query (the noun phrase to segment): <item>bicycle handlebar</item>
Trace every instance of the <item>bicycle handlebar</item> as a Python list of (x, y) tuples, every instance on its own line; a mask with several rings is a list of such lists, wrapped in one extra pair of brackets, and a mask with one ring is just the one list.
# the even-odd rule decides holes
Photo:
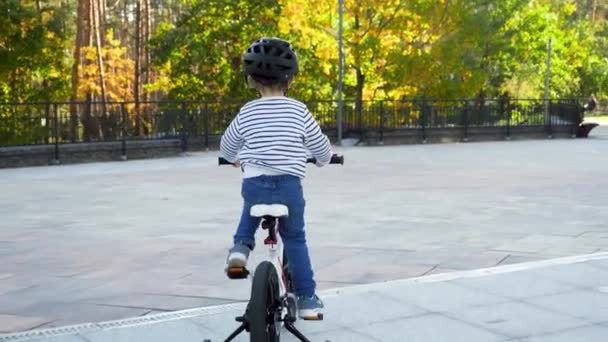
[[(329, 164), (339, 164), (343, 165), (344, 163), (344, 156), (340, 156), (336, 154), (333, 154), (330, 160)], [(233, 164), (222, 157), (218, 157), (218, 165), (233, 165)], [(316, 158), (308, 158), (306, 162), (316, 164), (317, 161)]]
[[(329, 164), (339, 164), (343, 165), (344, 163), (344, 156), (340, 156), (336, 154), (333, 154), (330, 160)], [(316, 164), (317, 160), (316, 158), (308, 158), (307, 160), (307, 164), (308, 163)]]
[(218, 157), (218, 165), (232, 165), (234, 164), (228, 161), (222, 157)]

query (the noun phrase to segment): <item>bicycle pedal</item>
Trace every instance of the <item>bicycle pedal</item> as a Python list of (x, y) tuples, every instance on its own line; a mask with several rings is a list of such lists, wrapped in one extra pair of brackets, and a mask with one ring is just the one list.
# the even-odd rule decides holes
[(308, 321), (322, 321), (324, 317), (322, 313), (320, 313), (315, 316), (308, 316), (302, 317), (303, 320)]
[(243, 279), (248, 277), (249, 275), (249, 271), (244, 267), (230, 267), (226, 269), (227, 276), (231, 279)]

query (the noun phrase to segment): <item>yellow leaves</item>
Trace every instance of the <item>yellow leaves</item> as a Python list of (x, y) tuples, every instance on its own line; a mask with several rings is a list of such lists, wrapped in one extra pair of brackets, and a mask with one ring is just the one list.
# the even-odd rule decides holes
[(571, 15), (576, 12), (577, 9), (576, 4), (573, 0), (568, 0), (570, 1), (566, 1), (563, 5), (562, 10), (564, 13), (564, 14), (568, 16)]
[(169, 62), (164, 63), (164, 64), (157, 66), (156, 70), (157, 74), (154, 82), (150, 84), (144, 85), (144, 89), (148, 92), (161, 91), (167, 91), (171, 89), (173, 85), (173, 81), (170, 74), (171, 72), (171, 63)]
[[(112, 38), (111, 30), (107, 35), (107, 40), (106, 45), (101, 48), (101, 55), (103, 62), (107, 100), (112, 101), (127, 101), (133, 99), (132, 82), (134, 75), (134, 62), (127, 55), (127, 48), (121, 46), (119, 41)], [(81, 98), (89, 93), (101, 95), (100, 77), (97, 50), (94, 46), (82, 47), (82, 51), (84, 58), (84, 62), (79, 68), (80, 81), (78, 91)]]
[[(403, 71), (402, 63), (412, 63), (412, 59), (421, 60), (431, 55), (433, 45), (440, 37), (443, 23), (439, 19), (435, 19), (434, 15), (441, 17), (448, 13), (443, 4), (428, 5), (434, 11), (420, 10), (416, 7), (423, 3), (419, 1), (391, 0), (344, 0), (344, 13), (343, 32), (346, 62), (345, 79), (347, 88), (356, 87), (357, 79), (354, 70), (359, 68), (365, 77), (363, 88), (364, 99), (376, 96), (390, 96), (383, 90), (387, 85), (387, 78), (391, 80), (389, 86), (399, 88), (392, 93), (406, 93), (415, 88), (408, 84), (421, 82), (420, 77)], [(338, 13), (338, 5), (336, 1), (304, 0), (282, 0), (282, 13), (279, 25), (280, 32), (290, 37), (298, 37), (294, 43), (298, 47), (314, 49), (314, 54), (321, 61), (317, 67), (326, 75), (336, 75), (338, 55), (337, 47)]]

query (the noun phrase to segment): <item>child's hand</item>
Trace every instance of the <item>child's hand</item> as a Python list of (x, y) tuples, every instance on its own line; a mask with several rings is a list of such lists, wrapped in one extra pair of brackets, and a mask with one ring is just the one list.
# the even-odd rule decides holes
[(240, 168), (241, 166), (240, 160), (236, 160), (233, 164), (234, 167), (236, 168)]

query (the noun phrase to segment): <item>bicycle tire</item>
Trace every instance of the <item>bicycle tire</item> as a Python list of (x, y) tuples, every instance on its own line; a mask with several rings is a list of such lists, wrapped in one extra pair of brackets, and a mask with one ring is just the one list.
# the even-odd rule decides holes
[(247, 314), (248, 318), (251, 342), (279, 342), (280, 338), (280, 306), (279, 279), (274, 265), (268, 261), (264, 261), (257, 266), (254, 275), (250, 300), (248, 305)]

